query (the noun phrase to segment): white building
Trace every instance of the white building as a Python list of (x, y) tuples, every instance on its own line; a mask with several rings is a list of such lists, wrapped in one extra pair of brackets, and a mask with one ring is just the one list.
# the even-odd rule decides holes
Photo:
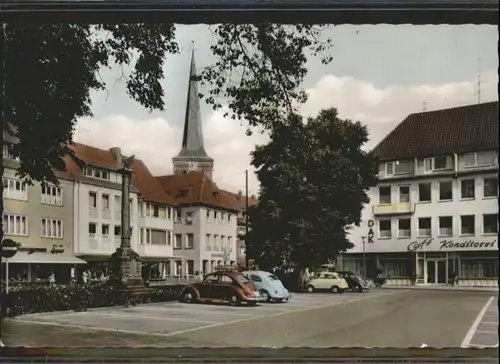
[(368, 191), (372, 202), (364, 208), (361, 226), (352, 231), (351, 240), (356, 246), (342, 257), (342, 269), (363, 273), (364, 265), (369, 278), (379, 268), (380, 276), (388, 279), (386, 284), (406, 285), (413, 284), (448, 284), (455, 273), (459, 276), (460, 285), (498, 286), (498, 102), (481, 104), (409, 115), (372, 152), (380, 161), (379, 184)]

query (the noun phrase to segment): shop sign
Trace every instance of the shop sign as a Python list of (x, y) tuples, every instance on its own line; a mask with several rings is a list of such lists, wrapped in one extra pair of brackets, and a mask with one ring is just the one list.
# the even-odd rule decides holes
[(375, 224), (374, 220), (368, 220), (368, 229), (369, 227), (368, 236), (368, 240), (367, 242), (372, 244), (374, 243), (373, 238), (375, 234), (374, 233), (373, 228)]
[[(438, 250), (443, 251), (461, 249), (469, 249), (474, 250), (491, 249), (497, 246), (497, 240), (485, 241), (468, 240), (464, 241), (442, 240), (437, 243)], [(408, 251), (417, 251), (428, 250), (424, 249), (433, 245), (434, 239), (430, 238), (424, 240), (411, 242), (407, 247)]]

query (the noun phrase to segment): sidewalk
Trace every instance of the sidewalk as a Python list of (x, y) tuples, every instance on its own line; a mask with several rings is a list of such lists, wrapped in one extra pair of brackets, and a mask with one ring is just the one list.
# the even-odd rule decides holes
[(443, 285), (429, 286), (422, 285), (414, 286), (409, 285), (407, 286), (383, 286), (379, 288), (384, 289), (403, 289), (426, 290), (436, 290), (459, 291), (467, 291), (488, 292), (499, 292), (499, 287), (478, 287), (456, 286)]

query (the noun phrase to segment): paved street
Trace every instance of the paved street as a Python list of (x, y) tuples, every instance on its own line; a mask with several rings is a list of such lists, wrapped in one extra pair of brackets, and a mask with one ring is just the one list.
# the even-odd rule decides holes
[[(376, 289), (368, 293), (346, 293), (338, 295), (326, 293), (294, 295), (291, 302), (278, 304), (263, 304), (253, 307), (231, 307), (220, 305), (183, 304), (177, 302), (146, 305), (128, 308), (108, 308), (85, 312), (70, 312), (27, 315), (11, 320), (6, 328), (6, 343), (12, 345), (99, 345), (204, 346), (257, 346), (280, 347), (284, 346), (339, 347), (419, 347), (424, 344), (431, 347), (460, 347), (468, 336), (471, 345), (491, 346), (498, 343), (498, 336), (491, 334), (486, 338), (484, 332), (494, 319), (498, 320), (497, 293), (482, 292), (403, 290)], [(30, 339), (29, 332), (52, 329), (51, 337), (40, 331)], [(484, 309), (480, 325), (475, 323)], [(71, 340), (71, 344), (57, 340)], [(489, 308), (483, 309), (489, 301)]]

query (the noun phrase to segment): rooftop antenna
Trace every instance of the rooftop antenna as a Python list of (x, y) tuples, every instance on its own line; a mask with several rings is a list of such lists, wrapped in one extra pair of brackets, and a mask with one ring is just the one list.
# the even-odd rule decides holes
[(480, 104), (481, 100), (481, 68), (480, 63), (481, 59), (479, 57), (478, 59), (478, 69), (477, 86), (477, 103)]

